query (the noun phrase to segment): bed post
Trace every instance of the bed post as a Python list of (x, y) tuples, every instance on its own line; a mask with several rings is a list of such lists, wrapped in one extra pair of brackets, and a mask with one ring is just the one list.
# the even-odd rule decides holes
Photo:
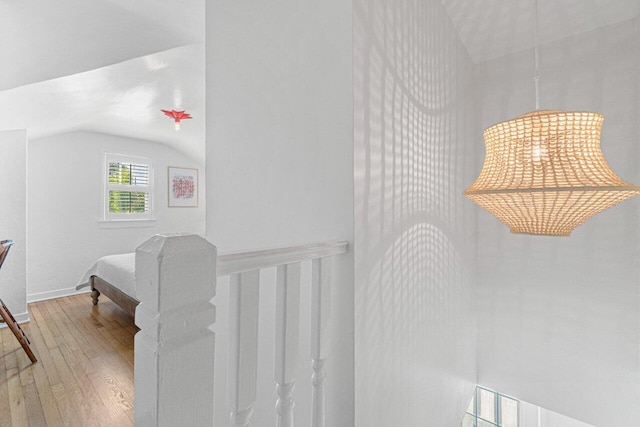
[(156, 235), (136, 249), (136, 272), (137, 294), (141, 302), (137, 307), (135, 322), (141, 330), (135, 336), (135, 409), (135, 426), (196, 426), (213, 425), (214, 356), (215, 336), (210, 328), (215, 321), (215, 306), (210, 302), (215, 294), (216, 278), (216, 248), (198, 235), (178, 235), (164, 236)]
[(91, 276), (90, 278), (90, 282), (91, 294), (93, 305), (97, 305), (99, 301), (100, 292), (94, 287), (95, 277), (97, 276)]

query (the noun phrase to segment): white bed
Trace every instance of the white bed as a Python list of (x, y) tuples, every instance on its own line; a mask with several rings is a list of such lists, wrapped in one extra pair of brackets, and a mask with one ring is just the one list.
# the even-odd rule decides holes
[(99, 296), (103, 294), (110, 299), (133, 317), (135, 316), (135, 308), (139, 303), (136, 292), (135, 267), (135, 253), (126, 253), (106, 256), (99, 259), (85, 272), (76, 287), (78, 290), (88, 286), (92, 289), (93, 304), (97, 305)]

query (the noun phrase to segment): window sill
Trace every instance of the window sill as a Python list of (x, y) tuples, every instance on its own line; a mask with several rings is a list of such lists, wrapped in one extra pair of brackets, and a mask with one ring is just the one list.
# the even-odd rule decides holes
[(102, 220), (98, 220), (98, 227), (101, 229), (108, 229), (131, 228), (135, 228), (156, 227), (156, 220), (152, 218), (148, 219), (122, 219)]

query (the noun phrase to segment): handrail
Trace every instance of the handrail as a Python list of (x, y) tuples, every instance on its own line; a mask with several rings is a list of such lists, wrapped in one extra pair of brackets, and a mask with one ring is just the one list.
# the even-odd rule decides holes
[[(312, 389), (312, 427), (325, 426), (325, 367), (329, 350), (331, 286), (340, 269), (333, 269), (334, 255), (346, 254), (348, 247), (346, 240), (216, 255), (216, 247), (202, 237), (194, 234), (178, 235), (155, 235), (136, 249), (136, 276), (141, 302), (136, 309), (136, 325), (141, 329), (136, 336), (135, 425), (214, 425), (214, 369), (217, 349), (214, 328), (216, 318), (216, 276), (230, 275), (229, 287), (227, 337), (227, 391), (229, 419), (234, 426), (249, 426), (257, 393), (260, 304), (260, 270), (275, 267), (275, 326), (274, 383), (276, 391), (277, 426), (293, 426), (294, 389), (300, 326), (301, 261), (311, 261), (308, 284), (309, 291), (310, 349)], [(189, 293), (184, 290), (185, 282), (189, 284)]]
[(217, 259), (217, 276), (222, 277), (227, 275), (266, 268), (336, 255), (343, 254), (348, 251), (348, 241), (333, 241), (331, 242), (315, 243), (289, 247), (283, 247), (270, 249), (251, 251), (224, 253), (219, 255)]

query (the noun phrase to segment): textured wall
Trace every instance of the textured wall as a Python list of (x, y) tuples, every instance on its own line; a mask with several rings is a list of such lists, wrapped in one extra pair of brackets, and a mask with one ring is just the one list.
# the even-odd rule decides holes
[[(479, 248), (478, 257), (480, 322), (478, 365), (480, 383), (562, 414), (602, 427), (630, 427), (640, 425), (640, 310), (640, 228), (639, 224), (640, 198), (635, 198), (599, 214), (575, 230), (569, 238), (515, 235), (484, 210), (478, 209)], [(570, 109), (602, 112), (605, 117), (601, 143), (602, 150), (612, 169), (629, 182), (640, 183), (640, 169), (637, 165), (640, 153), (638, 142), (640, 97), (638, 76), (640, 40), (636, 21), (629, 21), (541, 46), (541, 108), (546, 109)], [(533, 52), (529, 50), (477, 65), (477, 80), (484, 127), (534, 109)]]
[(462, 191), (473, 179), (469, 146), (479, 137), (474, 106), (473, 65), (439, 1), (354, 1), (355, 151), (355, 222), (356, 426), (458, 426), (476, 382), (475, 352), (474, 277), (475, 247), (473, 206), (462, 197)]

